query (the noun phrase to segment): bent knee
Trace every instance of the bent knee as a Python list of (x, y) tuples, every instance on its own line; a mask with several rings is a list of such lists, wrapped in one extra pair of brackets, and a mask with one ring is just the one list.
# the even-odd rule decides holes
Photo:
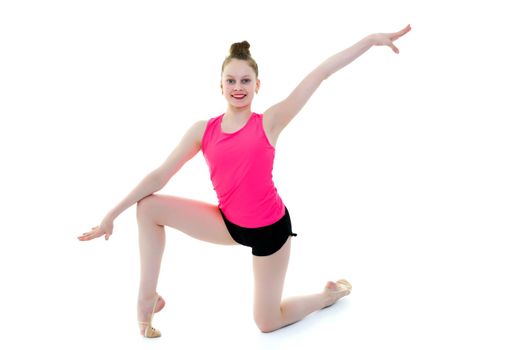
[(137, 202), (136, 211), (136, 215), (137, 219), (139, 219), (145, 216), (149, 216), (150, 212), (151, 214), (151, 209), (154, 207), (156, 202), (157, 202), (158, 196), (154, 194), (152, 194), (143, 198)]
[(264, 333), (269, 333), (274, 331), (280, 328), (280, 325), (278, 321), (274, 319), (266, 317), (255, 317), (255, 322), (260, 331)]

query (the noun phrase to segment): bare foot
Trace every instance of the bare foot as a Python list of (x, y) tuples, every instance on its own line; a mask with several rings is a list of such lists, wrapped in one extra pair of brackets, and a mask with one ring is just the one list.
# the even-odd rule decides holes
[(331, 306), (341, 298), (350, 294), (352, 288), (350, 284), (345, 280), (340, 280), (336, 282), (329, 281), (326, 285), (324, 291), (327, 297), (327, 306)]
[[(154, 297), (146, 300), (139, 300), (137, 308), (140, 332), (144, 336), (146, 326), (147, 325), (143, 323), (148, 323), (152, 314), (152, 307), (156, 298)], [(157, 313), (163, 309), (165, 305), (165, 301), (160, 295), (153, 313)]]

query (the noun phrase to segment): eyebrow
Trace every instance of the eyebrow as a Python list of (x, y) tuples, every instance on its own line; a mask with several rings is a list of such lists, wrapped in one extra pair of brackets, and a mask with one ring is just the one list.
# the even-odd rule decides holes
[[(227, 74), (226, 77), (230, 77), (235, 78), (234, 76)], [(250, 75), (245, 75), (240, 78), (250, 77)]]

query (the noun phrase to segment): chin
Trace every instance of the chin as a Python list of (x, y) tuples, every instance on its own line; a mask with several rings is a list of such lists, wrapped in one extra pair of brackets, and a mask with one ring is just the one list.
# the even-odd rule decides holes
[(243, 108), (248, 107), (250, 106), (252, 101), (241, 101), (243, 102), (228, 100), (228, 102), (232, 107), (239, 108)]

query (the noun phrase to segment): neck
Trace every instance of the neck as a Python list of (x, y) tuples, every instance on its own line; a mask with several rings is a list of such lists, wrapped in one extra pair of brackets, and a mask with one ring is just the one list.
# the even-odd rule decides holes
[(231, 105), (229, 105), (226, 112), (224, 117), (236, 121), (243, 121), (247, 120), (250, 116), (252, 112), (251, 111), (251, 107), (250, 105), (243, 107), (235, 107)]

